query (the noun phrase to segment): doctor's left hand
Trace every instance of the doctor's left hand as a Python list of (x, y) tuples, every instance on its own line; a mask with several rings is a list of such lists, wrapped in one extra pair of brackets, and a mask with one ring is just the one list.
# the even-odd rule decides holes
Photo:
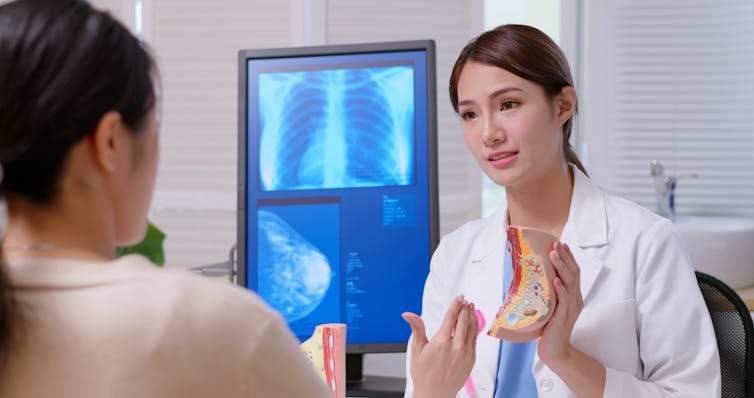
[(572, 352), (573, 348), (570, 341), (574, 325), (583, 308), (583, 299), (580, 288), (580, 269), (569, 247), (559, 241), (554, 243), (549, 255), (558, 276), (552, 281), (557, 295), (557, 303), (555, 311), (543, 330), (537, 346), (537, 351), (541, 360), (551, 367), (554, 363), (566, 359)]
[(475, 362), (477, 330), (478, 326), (473, 303), (468, 303), (460, 296), (451, 302), (443, 321), (438, 331), (431, 340), (427, 339), (423, 321), (418, 315), (407, 312), (401, 315), (411, 325), (412, 335), (410, 372), (414, 383), (414, 398), (427, 397), (437, 398), (442, 397), (455, 397), (467, 379)]

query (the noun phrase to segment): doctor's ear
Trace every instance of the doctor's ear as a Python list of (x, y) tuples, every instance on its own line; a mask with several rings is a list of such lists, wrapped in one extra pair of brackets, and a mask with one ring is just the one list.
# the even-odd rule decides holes
[(571, 86), (564, 86), (561, 90), (559, 94), (557, 95), (555, 105), (556, 115), (560, 123), (564, 123), (572, 117), (576, 110), (577, 98), (575, 89)]

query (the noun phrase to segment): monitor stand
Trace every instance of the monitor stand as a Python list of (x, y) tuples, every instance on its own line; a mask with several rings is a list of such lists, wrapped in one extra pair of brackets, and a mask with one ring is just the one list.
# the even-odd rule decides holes
[(406, 380), (403, 378), (369, 375), (363, 375), (363, 354), (346, 354), (346, 396), (351, 397), (386, 398), (403, 397)]

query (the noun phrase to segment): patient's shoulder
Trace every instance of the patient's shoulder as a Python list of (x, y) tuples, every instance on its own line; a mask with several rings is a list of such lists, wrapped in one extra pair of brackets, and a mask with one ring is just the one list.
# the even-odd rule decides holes
[(268, 306), (253, 292), (232, 283), (227, 280), (201, 276), (187, 270), (156, 267), (142, 256), (128, 256), (117, 260), (116, 267), (122, 267), (133, 273), (133, 278), (128, 281), (134, 291), (140, 291), (139, 300), (147, 300), (156, 307), (171, 311), (174, 316), (180, 315), (201, 321), (242, 323), (244, 319), (254, 319), (253, 325), (261, 325), (263, 319), (279, 317), (277, 313)]

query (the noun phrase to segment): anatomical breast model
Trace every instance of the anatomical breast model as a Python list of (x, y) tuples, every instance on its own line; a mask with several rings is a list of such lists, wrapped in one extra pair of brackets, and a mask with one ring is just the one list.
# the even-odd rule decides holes
[(346, 324), (331, 323), (316, 325), (313, 335), (307, 340), (300, 345), (314, 366), (316, 371), (329, 387), (332, 398), (344, 398), (346, 391), (345, 384), (346, 380), (345, 371)]
[(549, 258), (549, 252), (557, 238), (545, 232), (530, 228), (509, 226), (507, 231), (509, 248), (511, 253), (513, 277), (504, 302), (498, 312), (494, 323), (489, 331), (488, 335), (512, 342), (524, 342), (539, 337), (544, 326), (552, 315), (557, 301), (552, 281), (556, 275)]

